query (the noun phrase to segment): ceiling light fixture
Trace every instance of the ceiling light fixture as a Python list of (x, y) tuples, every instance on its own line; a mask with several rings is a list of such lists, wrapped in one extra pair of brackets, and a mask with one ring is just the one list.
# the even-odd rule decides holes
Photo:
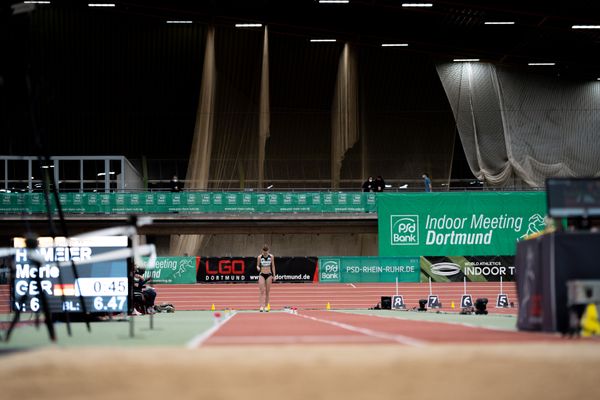
[(235, 27), (240, 28), (245, 28), (258, 27), (262, 27), (262, 24), (260, 23), (238, 23), (240, 24), (235, 24)]
[(345, 4), (349, 3), (349, 0), (319, 0), (319, 3), (324, 4)]
[(573, 24), (572, 29), (600, 29), (600, 25), (574, 25)]
[(166, 23), (171, 24), (191, 24), (194, 22), (190, 20), (167, 20)]
[(434, 5), (431, 3), (404, 3), (403, 2), (402, 7), (431, 7)]
[(336, 39), (310, 39), (310, 42), (316, 43), (319, 42), (336, 42)]
[(88, 7), (115, 7), (115, 4), (113, 3), (88, 3)]
[(464, 59), (453, 59), (454, 62), (478, 62), (481, 60), (477, 58), (466, 58)]
[(408, 44), (406, 43), (385, 43), (381, 44), (381, 47), (408, 47)]
[(553, 62), (552, 62), (532, 62), (527, 64), (530, 66), (553, 66), (557, 64)]
[(24, 4), (51, 4), (51, 2), (49, 1), (24, 1)]
[(513, 21), (485, 21), (484, 24), (487, 25), (513, 25), (516, 23)]

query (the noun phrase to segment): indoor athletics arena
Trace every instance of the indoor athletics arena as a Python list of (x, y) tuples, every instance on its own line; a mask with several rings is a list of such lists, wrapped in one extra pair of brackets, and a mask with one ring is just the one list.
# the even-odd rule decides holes
[(412, 3), (393, 0), (239, 0), (74, 2), (13, 0), (0, 4), (0, 347), (1, 399), (133, 399), (139, 397), (186, 399), (490, 399), (594, 399), (600, 367), (600, 267), (597, 262), (600, 243), (600, 6), (592, 1), (436, 0)]

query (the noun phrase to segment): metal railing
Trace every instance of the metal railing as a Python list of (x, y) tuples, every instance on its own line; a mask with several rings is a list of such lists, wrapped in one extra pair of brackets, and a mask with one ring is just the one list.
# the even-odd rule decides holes
[[(294, 192), (309, 192), (313, 191), (332, 192), (340, 191), (351, 192), (357, 192), (362, 191), (361, 187), (362, 183), (354, 182), (342, 182), (339, 188), (330, 188), (330, 181), (312, 181), (308, 180), (296, 181), (273, 181), (266, 187), (261, 189), (253, 187), (234, 187), (230, 184), (239, 184), (239, 181), (225, 182), (221, 181), (217, 182), (209, 181), (209, 188), (188, 188), (185, 180), (180, 180), (183, 185), (182, 191), (192, 191), (196, 192), (211, 191), (236, 192), (273, 192), (277, 191)], [(60, 180), (58, 190), (63, 193), (74, 192), (122, 192), (126, 193), (139, 192), (165, 192), (170, 191), (170, 180), (148, 180), (148, 189), (120, 187), (115, 180), (110, 180), (107, 187), (105, 180)], [(433, 192), (476, 191), (529, 191), (546, 190), (542, 187), (489, 186), (482, 182), (469, 180), (454, 180), (447, 183), (432, 182)], [(9, 180), (4, 181), (0, 192), (41, 192), (43, 188), (43, 180)], [(409, 180), (387, 182), (385, 192), (420, 192), (424, 190), (424, 186), (421, 181)]]
[[(161, 167), (148, 174), (144, 166), (148, 162), (162, 164), (157, 160), (129, 160), (122, 156), (52, 156), (48, 165), (43, 165), (35, 156), (0, 156), (0, 192), (40, 192), (44, 190), (45, 175), (51, 174), (59, 192), (118, 192), (169, 191), (172, 174), (167, 175)], [(315, 179), (265, 179), (264, 188), (258, 188), (258, 181), (254, 179), (209, 180), (207, 188), (192, 188), (189, 181), (181, 180), (184, 191), (256, 191), (283, 191), (292, 192), (321, 191), (325, 192), (340, 191), (354, 192), (361, 191), (363, 179), (341, 179), (339, 188), (332, 188), (330, 178)], [(543, 190), (543, 188), (533, 188), (517, 186), (491, 186), (474, 178), (468, 179), (432, 179), (433, 191), (518, 191)], [(418, 192), (424, 190), (423, 179), (401, 178), (386, 179), (386, 192)], [(141, 164), (144, 176), (137, 171)]]

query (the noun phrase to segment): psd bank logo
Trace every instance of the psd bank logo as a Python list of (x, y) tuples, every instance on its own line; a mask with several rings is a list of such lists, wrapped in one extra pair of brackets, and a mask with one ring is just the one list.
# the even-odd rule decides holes
[(390, 241), (391, 245), (419, 245), (419, 219), (418, 215), (390, 215), (390, 222), (391, 230)]
[(319, 278), (321, 282), (340, 282), (340, 264), (341, 264), (339, 259), (331, 259), (324, 262), (320, 267), (320, 276)]
[(325, 262), (322, 266), (322, 270), (323, 268), (325, 272), (335, 273), (338, 273), (340, 270), (340, 262), (337, 258), (333, 260), (329, 260)]

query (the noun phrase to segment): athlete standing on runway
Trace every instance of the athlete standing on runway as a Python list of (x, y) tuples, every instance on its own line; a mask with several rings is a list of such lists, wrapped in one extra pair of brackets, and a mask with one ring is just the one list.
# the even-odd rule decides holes
[(268, 312), (269, 297), (271, 284), (275, 281), (276, 270), (275, 267), (275, 260), (273, 255), (269, 253), (269, 247), (265, 244), (260, 255), (257, 258), (257, 270), (259, 273), (259, 291), (260, 289), (259, 298), (260, 312), (264, 311)]

